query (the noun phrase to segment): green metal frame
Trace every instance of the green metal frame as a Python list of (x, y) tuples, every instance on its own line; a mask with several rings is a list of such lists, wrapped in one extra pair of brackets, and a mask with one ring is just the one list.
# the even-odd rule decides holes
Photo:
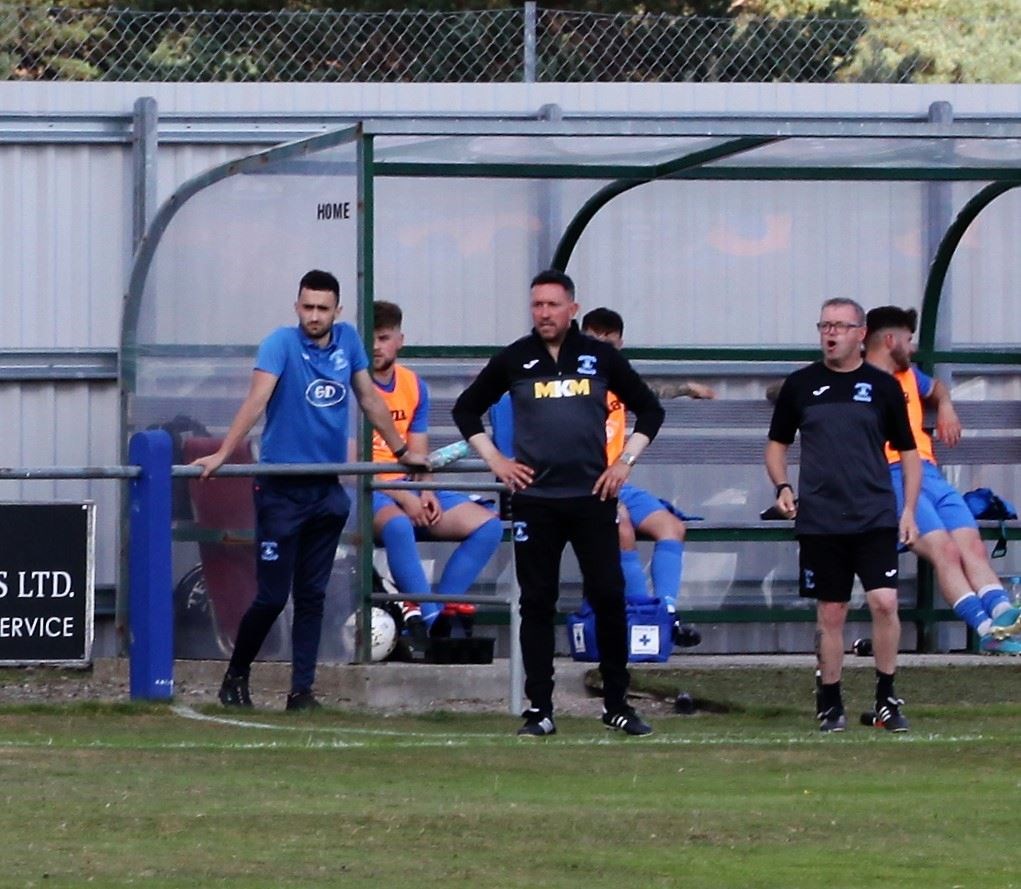
[[(935, 349), (936, 325), (940, 302), (952, 259), (967, 230), (981, 212), (997, 198), (1020, 185), (1021, 181), (1002, 181), (988, 185), (966, 203), (947, 230), (934, 256), (926, 282), (919, 322), (917, 361), (924, 370), (931, 373), (937, 361), (946, 360), (958, 354), (955, 350), (938, 354)], [(994, 363), (982, 359), (995, 357), (972, 352), (966, 360), (973, 363)], [(996, 363), (1021, 363), (1021, 351), (1008, 355), (997, 356), (1008, 360)]]
[(774, 141), (769, 138), (737, 139), (709, 149), (695, 152), (673, 161), (657, 165), (648, 178), (631, 181), (619, 180), (602, 188), (586, 202), (567, 226), (552, 258), (551, 267), (562, 271), (566, 270), (571, 255), (582, 234), (597, 212), (613, 199), (638, 186), (662, 179), (703, 164), (749, 151)]
[[(357, 163), (358, 173), (357, 198), (358, 236), (357, 253), (357, 275), (359, 302), (359, 320), (368, 356), (372, 355), (374, 323), (375, 178), (374, 142), (372, 136), (364, 136), (357, 142)], [(369, 476), (358, 476), (356, 486), (358, 502), (359, 532), (361, 541), (373, 541), (373, 530), (372, 493)], [(371, 603), (374, 547), (362, 545), (359, 554), (359, 572), (363, 605), (367, 606)], [(371, 609), (363, 606), (360, 611), (360, 645), (359, 658), (365, 662), (371, 661)], [(368, 423), (362, 422), (358, 456), (367, 462), (372, 460), (372, 432)]]

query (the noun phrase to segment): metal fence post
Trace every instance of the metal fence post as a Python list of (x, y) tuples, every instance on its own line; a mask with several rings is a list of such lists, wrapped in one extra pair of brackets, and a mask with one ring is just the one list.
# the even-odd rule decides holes
[(523, 37), (523, 73), (522, 80), (526, 83), (536, 82), (537, 60), (537, 15), (536, 0), (527, 0), (524, 4)]
[[(923, 213), (925, 264), (927, 271), (938, 251), (941, 241), (953, 221), (953, 184), (949, 182), (926, 182), (924, 186), (924, 202)], [(929, 561), (918, 559), (916, 607), (926, 616), (916, 623), (916, 650), (925, 653), (937, 651), (941, 648), (941, 629), (932, 616), (935, 599), (936, 578)], [(940, 309), (936, 319), (936, 332), (935, 347), (945, 349), (950, 344), (951, 282), (949, 274), (944, 283)], [(934, 125), (947, 125), (953, 122), (954, 113), (952, 103), (942, 101), (930, 103), (927, 118)], [(949, 392), (952, 388), (952, 374), (949, 366), (933, 367), (933, 374), (944, 383)], [(951, 145), (939, 144), (946, 157), (952, 157), (954, 151)]]
[(133, 113), (132, 152), (133, 182), (133, 237), (132, 247), (135, 251), (146, 232), (156, 206), (156, 167), (158, 112), (156, 99), (149, 97), (142, 97), (135, 101)]
[(133, 434), (129, 444), (129, 461), (141, 468), (141, 475), (130, 482), (129, 615), (130, 695), (132, 699), (165, 700), (173, 697), (173, 623), (171, 545), (171, 481), (172, 451), (171, 438), (165, 430), (152, 430)]

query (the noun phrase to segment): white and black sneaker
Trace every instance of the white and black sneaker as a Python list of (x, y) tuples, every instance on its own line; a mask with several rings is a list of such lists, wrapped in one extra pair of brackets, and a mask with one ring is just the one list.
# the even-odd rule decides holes
[(626, 734), (633, 736), (641, 736), (651, 734), (653, 730), (636, 712), (633, 707), (625, 706), (621, 709), (611, 712), (604, 709), (602, 716), (602, 723), (609, 729), (622, 731)]
[(819, 730), (824, 733), (843, 732), (847, 727), (846, 713), (842, 707), (833, 706), (816, 714), (819, 721)]
[(521, 713), (525, 721), (524, 725), (517, 730), (517, 735), (527, 737), (543, 737), (552, 735), (556, 733), (556, 727), (551, 714), (535, 708), (530, 708)]
[(908, 721), (899, 708), (904, 704), (903, 700), (891, 696), (882, 702), (877, 702), (873, 715), (872, 726), (896, 733), (908, 732), (909, 728)]

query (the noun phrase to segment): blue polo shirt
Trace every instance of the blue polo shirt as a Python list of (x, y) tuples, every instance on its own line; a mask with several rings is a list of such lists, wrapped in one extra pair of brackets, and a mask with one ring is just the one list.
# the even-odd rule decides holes
[(260, 459), (267, 463), (346, 462), (352, 374), (368, 369), (368, 357), (355, 328), (343, 322), (333, 325), (330, 343), (324, 349), (314, 345), (297, 326), (278, 328), (261, 343), (254, 368), (272, 374), (279, 379), (267, 406)]

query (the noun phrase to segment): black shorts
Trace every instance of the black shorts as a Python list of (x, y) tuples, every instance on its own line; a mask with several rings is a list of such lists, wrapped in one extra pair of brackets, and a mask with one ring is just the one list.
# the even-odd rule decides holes
[(799, 565), (800, 573), (799, 590), (802, 597), (831, 602), (849, 602), (855, 574), (860, 578), (866, 592), (882, 588), (896, 588), (898, 579), (898, 531), (894, 528), (884, 528), (854, 534), (838, 535), (799, 535)]

